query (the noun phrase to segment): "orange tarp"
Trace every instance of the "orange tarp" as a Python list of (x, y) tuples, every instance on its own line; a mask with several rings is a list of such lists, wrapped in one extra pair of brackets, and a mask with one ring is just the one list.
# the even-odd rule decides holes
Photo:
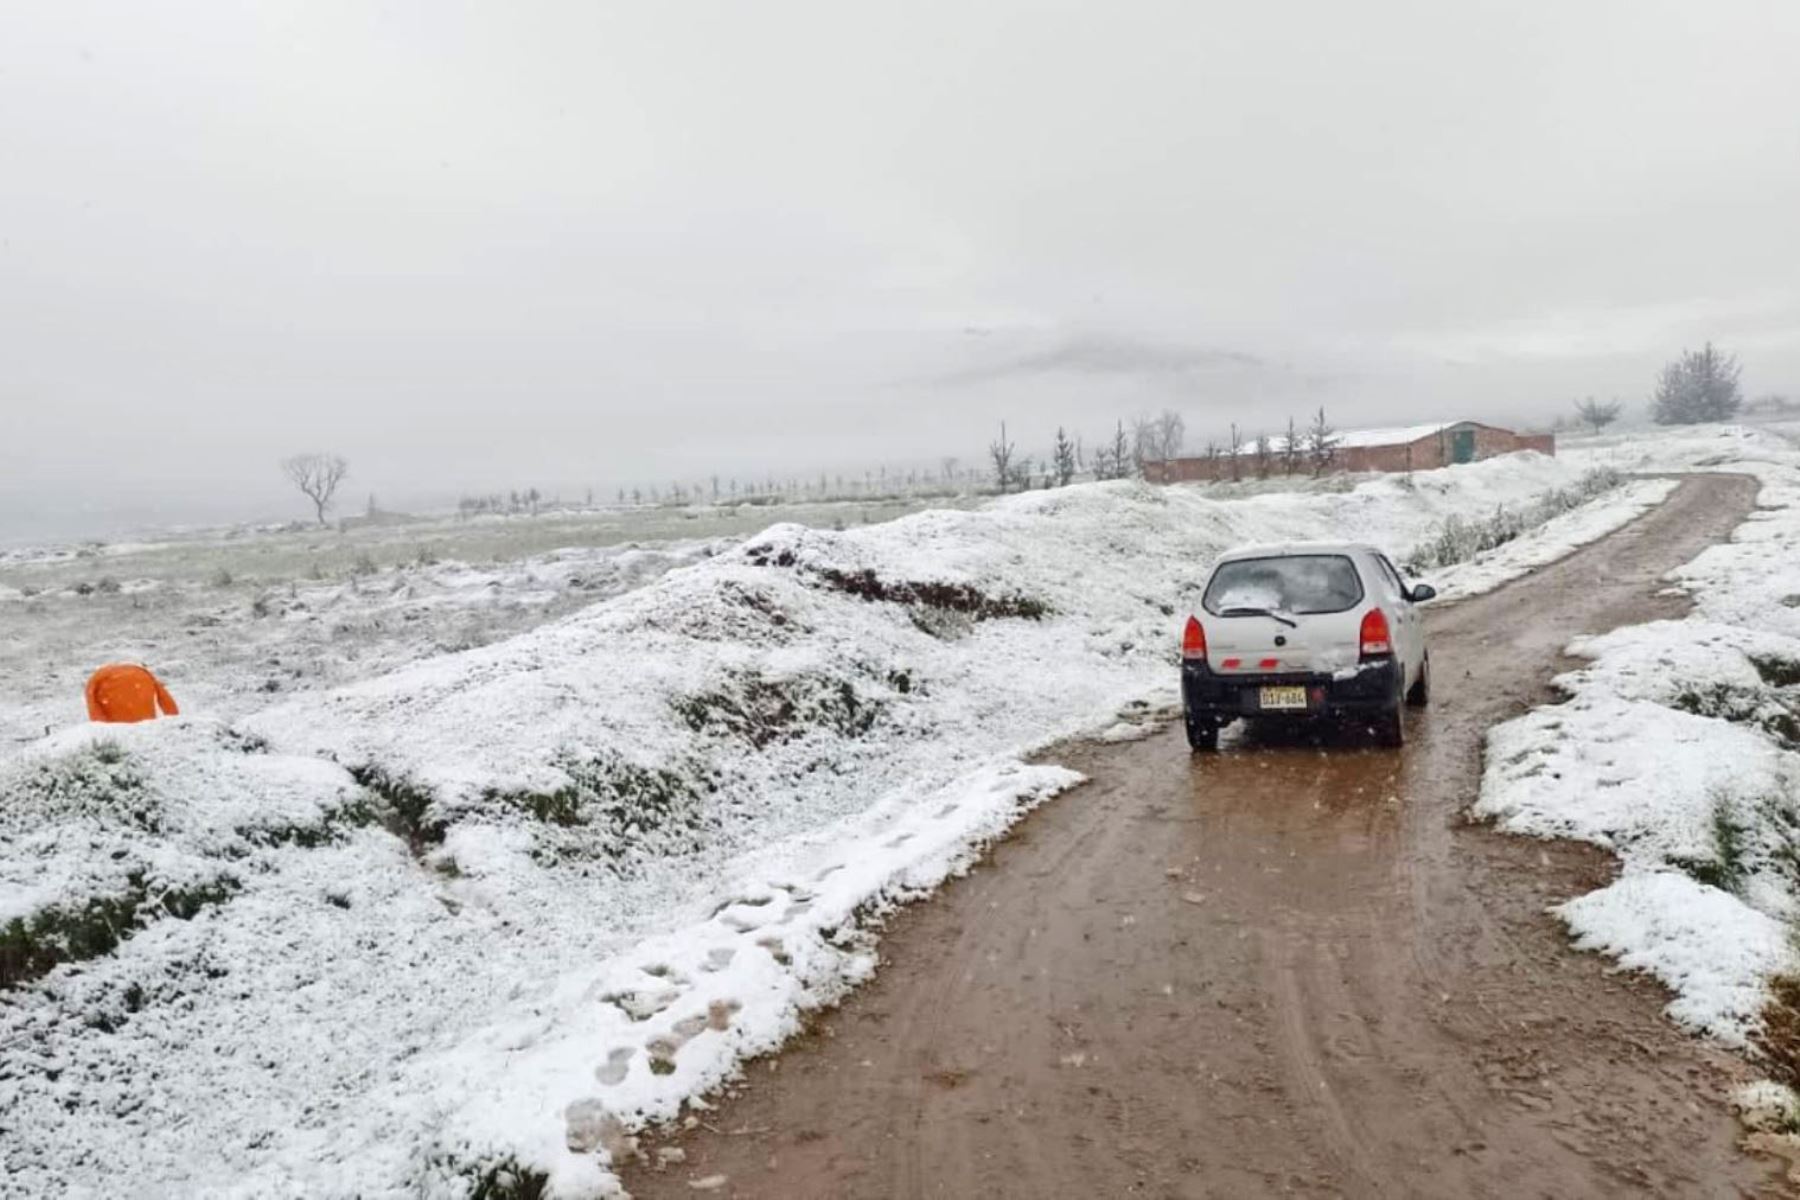
[(175, 716), (179, 710), (173, 698), (159, 680), (144, 666), (133, 664), (110, 664), (95, 671), (85, 688), (90, 719), (97, 722), (134, 722), (156, 718), (159, 706), (163, 715)]

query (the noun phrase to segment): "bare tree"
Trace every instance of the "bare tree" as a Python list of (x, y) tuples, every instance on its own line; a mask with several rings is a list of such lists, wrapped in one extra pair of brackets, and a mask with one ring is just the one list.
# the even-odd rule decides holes
[(1115, 435), (1110, 448), (1111, 473), (1109, 479), (1123, 479), (1129, 474), (1130, 444), (1127, 439), (1122, 420), (1116, 424)]
[(307, 453), (284, 459), (280, 465), (284, 474), (314, 505), (318, 523), (322, 526), (326, 524), (325, 515), (339, 486), (347, 475), (348, 469), (347, 461), (339, 455), (319, 453)]
[(942, 481), (948, 484), (954, 482), (960, 459), (954, 456), (944, 456), (940, 461)]
[(1179, 457), (1183, 446), (1185, 431), (1185, 422), (1180, 414), (1172, 410), (1165, 409), (1156, 419), (1156, 440), (1159, 457), (1166, 461)]
[(998, 440), (990, 443), (988, 450), (998, 485), (1002, 493), (1006, 492), (1013, 477), (1013, 461), (1015, 446), (1008, 440), (1005, 421), (1000, 426), (1000, 435)]
[(1266, 433), (1260, 433), (1254, 441), (1254, 452), (1257, 475), (1259, 479), (1267, 479), (1271, 473), (1273, 462), (1273, 452), (1272, 441)]
[(1589, 425), (1597, 436), (1605, 426), (1615, 421), (1621, 413), (1622, 405), (1618, 400), (1608, 403), (1598, 402), (1594, 397), (1590, 396), (1574, 404), (1578, 415), (1583, 423)]
[(1663, 367), (1652, 406), (1654, 419), (1660, 424), (1688, 424), (1729, 420), (1742, 406), (1739, 378), (1741, 368), (1735, 356), (1719, 351), (1709, 341), (1701, 351), (1684, 352), (1682, 358)]
[(1155, 425), (1149, 415), (1141, 414), (1134, 418), (1131, 434), (1131, 461), (1133, 474), (1142, 475), (1145, 462), (1159, 457)]
[(1230, 465), (1231, 477), (1234, 482), (1241, 481), (1244, 443), (1242, 435), (1237, 424), (1233, 422), (1230, 426), (1229, 431), (1228, 453), (1230, 457)]
[(1294, 418), (1289, 417), (1287, 435), (1281, 444), (1281, 470), (1283, 475), (1291, 475), (1300, 468), (1300, 431), (1294, 428)]
[(1312, 467), (1312, 473), (1315, 477), (1323, 474), (1332, 462), (1339, 440), (1334, 429), (1327, 420), (1325, 410), (1321, 407), (1307, 432), (1305, 440), (1306, 452)]
[(1059, 426), (1053, 451), (1053, 469), (1057, 487), (1067, 486), (1071, 482), (1076, 470), (1076, 449), (1074, 443), (1069, 440), (1063, 428)]
[(1013, 477), (1020, 491), (1030, 490), (1033, 465), (1033, 460), (1028, 456), (1020, 458), (1014, 468)]

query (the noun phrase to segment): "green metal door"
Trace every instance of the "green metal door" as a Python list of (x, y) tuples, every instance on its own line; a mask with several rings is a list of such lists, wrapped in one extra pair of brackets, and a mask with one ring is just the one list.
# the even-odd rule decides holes
[(1476, 431), (1472, 429), (1451, 430), (1452, 448), (1452, 462), (1460, 464), (1474, 461), (1476, 448)]

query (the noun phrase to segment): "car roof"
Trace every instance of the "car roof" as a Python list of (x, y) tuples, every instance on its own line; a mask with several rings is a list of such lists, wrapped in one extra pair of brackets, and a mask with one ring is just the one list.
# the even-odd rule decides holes
[(1219, 555), (1217, 561), (1221, 563), (1245, 559), (1319, 555), (1378, 556), (1381, 552), (1373, 546), (1364, 543), (1319, 541), (1289, 542), (1253, 544), (1236, 547)]

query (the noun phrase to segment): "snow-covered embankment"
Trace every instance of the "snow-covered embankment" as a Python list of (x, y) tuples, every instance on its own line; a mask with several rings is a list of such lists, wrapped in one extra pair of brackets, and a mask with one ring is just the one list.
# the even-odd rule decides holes
[[(1758, 508), (1727, 543), (1710, 548), (1672, 577), (1695, 598), (1694, 612), (1685, 619), (1632, 626), (1574, 643), (1571, 652), (1593, 661), (1557, 680), (1567, 698), (1493, 730), (1478, 811), (1512, 832), (1586, 840), (1616, 852), (1624, 864), (1616, 882), (1559, 907), (1578, 944), (1655, 975), (1675, 992), (1669, 1015), (1686, 1025), (1752, 1051), (1763, 1041), (1771, 987), (1800, 968), (1792, 933), (1800, 908), (1800, 452), (1768, 435), (1727, 428), (1622, 444), (1605, 455), (1633, 469), (1744, 471), (1760, 480)], [(1776, 1056), (1768, 1064), (1780, 1073), (1800, 1065)]]
[[(1577, 481), (1583, 465), (1528, 455), (1331, 491), (1213, 501), (1196, 490), (1116, 483), (1012, 497), (977, 512), (935, 512), (840, 534), (781, 525), (731, 551), (526, 634), (260, 712), (234, 730), (200, 716), (105, 732), (72, 728), (0, 764), (0, 919), (17, 919), (20, 954), (0, 1019), (9, 1183), (28, 1192), (97, 1188), (127, 1173), (152, 1194), (460, 1195), (544, 1176), (554, 1195), (598, 1195), (631, 1127), (678, 1114), (684, 1101), (729, 1077), (743, 1057), (771, 1049), (875, 966), (870, 916), (939, 884), (1026, 810), (1077, 779), (1025, 757), (1060, 738), (1113, 726), (1175, 699), (1174, 636), (1218, 550), (1245, 541), (1355, 537), (1404, 556), (1452, 515), (1472, 520)], [(1661, 496), (1661, 484), (1630, 484), (1504, 548), (1512, 574), (1621, 523)]]

